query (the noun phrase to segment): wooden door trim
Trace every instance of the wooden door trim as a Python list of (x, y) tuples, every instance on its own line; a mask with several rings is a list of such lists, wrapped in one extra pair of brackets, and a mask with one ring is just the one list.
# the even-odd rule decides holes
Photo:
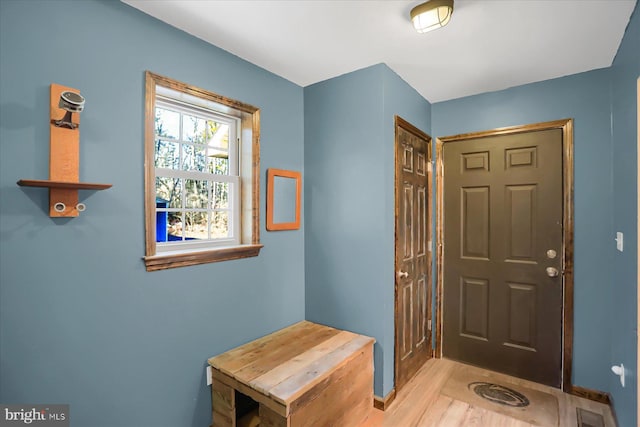
[(573, 118), (553, 121), (499, 128), (491, 130), (461, 134), (436, 138), (436, 300), (436, 326), (435, 331), (436, 347), (435, 354), (437, 358), (442, 358), (443, 302), (443, 269), (444, 265), (443, 250), (443, 195), (444, 175), (443, 152), (444, 144), (456, 141), (555, 129), (561, 129), (563, 134), (563, 270), (563, 278), (564, 296), (563, 300), (562, 365), (562, 391), (571, 392), (573, 386), (571, 382), (573, 349), (574, 273), (573, 255), (574, 251), (574, 185)]
[[(399, 311), (398, 284), (396, 271), (398, 271), (397, 258), (395, 251), (398, 247), (399, 241), (397, 230), (401, 177), (402, 161), (398, 154), (398, 148), (399, 140), (398, 129), (401, 128), (427, 141), (428, 149), (428, 157), (427, 161), (430, 169), (427, 172), (427, 194), (429, 210), (427, 221), (429, 237), (428, 241), (432, 239), (432, 225), (433, 221), (432, 206), (432, 170), (431, 166), (432, 154), (432, 137), (399, 116), (395, 114), (394, 121), (394, 223), (394, 332), (394, 399), (395, 397), (395, 392), (399, 391), (403, 385), (398, 382), (400, 363), (400, 359), (398, 356), (400, 349), (399, 340), (398, 321)], [(431, 292), (433, 279), (432, 262), (432, 251), (430, 250), (428, 254), (428, 270), (429, 276), (426, 282)], [(427, 308), (427, 315), (428, 321), (432, 319), (432, 303)], [(432, 348), (433, 344), (433, 332), (429, 335), (428, 344), (428, 348)]]
[[(636, 165), (637, 171), (637, 210), (636, 214), (638, 218), (637, 223), (637, 252), (638, 260), (636, 265), (637, 275), (638, 277), (636, 285), (637, 289), (637, 331), (640, 327), (640, 77), (637, 78), (637, 102), (636, 106), (637, 112), (637, 125), (636, 129), (637, 141), (637, 161)], [(636, 371), (640, 366), (640, 341), (636, 333), (637, 357)], [(637, 381), (637, 396), (640, 396), (640, 381)], [(637, 406), (637, 419), (640, 420), (640, 403)]]

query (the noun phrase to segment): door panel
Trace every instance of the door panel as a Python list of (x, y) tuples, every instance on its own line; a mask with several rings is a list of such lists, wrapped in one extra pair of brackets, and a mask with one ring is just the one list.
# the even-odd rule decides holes
[[(563, 228), (562, 129), (551, 129), (449, 142), (443, 147), (444, 170), (444, 206), (443, 356), (554, 386), (560, 386), (562, 371), (562, 315), (563, 287), (562, 274), (551, 278), (546, 272), (547, 267), (562, 269)], [(558, 255), (551, 257), (546, 254), (551, 249)]]
[(512, 261), (528, 261), (535, 262), (535, 243), (534, 239), (537, 233), (536, 226), (533, 213), (536, 211), (536, 204), (537, 198), (536, 185), (510, 185), (506, 187), (506, 205), (505, 203), (506, 226), (507, 260)]
[(460, 334), (469, 338), (487, 341), (488, 337), (489, 303), (488, 299), (489, 295), (488, 280), (461, 277), (460, 322)]
[(461, 219), (462, 257), (468, 259), (480, 259), (487, 260), (489, 256), (489, 205), (490, 191), (489, 187), (463, 187), (461, 190), (462, 202), (461, 200), (462, 210)]
[(512, 283), (507, 283), (509, 300), (508, 309), (508, 333), (505, 345), (535, 351), (536, 321), (536, 289), (535, 285)]
[(431, 193), (430, 188), (430, 138), (425, 134), (401, 119), (396, 117), (396, 182), (395, 186), (396, 232), (395, 264), (396, 270), (395, 290), (396, 300), (396, 334), (395, 357), (396, 377), (395, 381), (397, 390), (410, 379), (431, 355), (430, 315), (431, 311), (431, 254), (429, 250)]

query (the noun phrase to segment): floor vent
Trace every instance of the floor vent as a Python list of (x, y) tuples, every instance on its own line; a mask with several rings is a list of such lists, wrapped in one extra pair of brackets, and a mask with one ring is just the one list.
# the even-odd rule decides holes
[(605, 427), (603, 416), (600, 414), (589, 411), (581, 408), (577, 408), (577, 427)]

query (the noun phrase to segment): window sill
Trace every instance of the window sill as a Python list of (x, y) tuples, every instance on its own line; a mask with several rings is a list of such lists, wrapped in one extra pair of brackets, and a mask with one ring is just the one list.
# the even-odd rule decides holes
[(163, 253), (151, 256), (143, 257), (147, 271), (155, 271), (167, 269), (194, 265), (224, 261), (258, 256), (263, 245), (257, 244), (249, 244), (223, 248), (184, 252)]

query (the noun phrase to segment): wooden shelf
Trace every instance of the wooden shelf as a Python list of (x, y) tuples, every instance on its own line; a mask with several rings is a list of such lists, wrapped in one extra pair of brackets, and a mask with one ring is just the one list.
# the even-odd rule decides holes
[(49, 217), (76, 217), (87, 208), (85, 204), (79, 202), (79, 190), (104, 190), (110, 188), (112, 184), (106, 184), (79, 182), (79, 140), (80, 129), (76, 127), (69, 128), (55, 125), (61, 117), (79, 126), (80, 117), (77, 112), (67, 118), (67, 111), (61, 108), (59, 101), (63, 92), (67, 91), (79, 93), (77, 89), (66, 87), (56, 84), (51, 84), (50, 91), (50, 115), (49, 126), (50, 130), (49, 145), (49, 180), (31, 180), (21, 179), (16, 183), (20, 186), (47, 188), (49, 195)]
[(83, 182), (68, 182), (64, 181), (42, 180), (29, 180), (21, 179), (16, 183), (20, 186), (51, 188), (74, 189), (97, 190), (104, 190), (112, 187), (112, 184), (89, 183)]

